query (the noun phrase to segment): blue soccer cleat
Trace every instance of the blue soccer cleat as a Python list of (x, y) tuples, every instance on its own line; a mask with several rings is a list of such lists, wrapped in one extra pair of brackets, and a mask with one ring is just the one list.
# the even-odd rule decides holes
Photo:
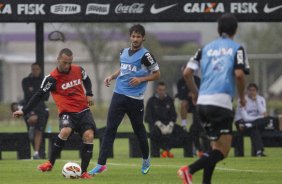
[(95, 175), (103, 172), (107, 170), (107, 166), (105, 165), (96, 164), (96, 165), (93, 169), (88, 172), (90, 175)]
[(150, 158), (146, 159), (143, 159), (142, 167), (141, 170), (142, 174), (147, 174), (149, 172), (151, 164), (150, 162)]

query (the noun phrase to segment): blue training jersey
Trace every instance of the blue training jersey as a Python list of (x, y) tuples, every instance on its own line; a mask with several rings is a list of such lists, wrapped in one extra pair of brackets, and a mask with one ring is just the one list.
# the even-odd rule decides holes
[[(231, 39), (225, 37), (221, 37), (211, 42), (198, 51), (194, 57), (189, 61), (188, 66), (193, 69), (198, 69), (200, 66), (201, 76), (201, 85), (199, 91), (199, 95), (198, 104), (206, 104), (217, 105), (230, 108), (231, 102), (235, 94), (235, 79), (234, 70), (241, 69), (247, 74), (249, 73), (249, 68), (248, 61), (246, 58), (246, 54), (242, 46), (237, 43)], [(225, 100), (219, 103), (220, 99), (229, 99), (228, 102), (224, 102)]]
[(151, 72), (159, 70), (159, 67), (154, 58), (148, 51), (148, 50), (142, 47), (137, 51), (133, 53), (130, 49), (131, 48), (127, 48), (123, 49), (120, 55), (120, 73), (116, 80), (116, 84), (115, 87), (114, 92), (135, 98), (139, 98), (143, 99), (144, 94), (148, 82), (146, 81), (140, 83), (139, 85), (135, 86), (130, 86), (129, 82), (130, 82), (131, 78), (136, 77), (141, 77), (146, 76), (151, 74)]
[(199, 93), (200, 95), (203, 94), (226, 93), (233, 97), (235, 92), (234, 86), (235, 82), (234, 75), (234, 67), (235, 55), (240, 46), (240, 45), (230, 39), (220, 38), (207, 45), (203, 48), (202, 55), (201, 66), (202, 80), (202, 84)]

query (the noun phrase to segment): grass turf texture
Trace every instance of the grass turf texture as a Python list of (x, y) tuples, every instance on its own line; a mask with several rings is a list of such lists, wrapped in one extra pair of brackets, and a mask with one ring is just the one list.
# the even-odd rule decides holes
[[(79, 163), (78, 151), (63, 151), (61, 158), (57, 160), (55, 165), (52, 171), (47, 173), (43, 173), (37, 170), (37, 166), (46, 160), (16, 160), (16, 152), (2, 152), (2, 160), (0, 160), (0, 184), (53, 184), (78, 183), (121, 184), (173, 184), (181, 183), (176, 174), (179, 167), (193, 162), (197, 158), (183, 158), (183, 149), (171, 149), (175, 156), (173, 159), (167, 159), (153, 158), (151, 170), (148, 175), (141, 175), (141, 159), (129, 158), (128, 144), (128, 140), (124, 139), (116, 139), (114, 146), (114, 159), (108, 159), (108, 171), (96, 176), (92, 180), (87, 180), (77, 179), (79, 180), (64, 179), (61, 173), (62, 166), (69, 161), (75, 161)], [(250, 145), (249, 138), (245, 138), (245, 157), (234, 157), (233, 149), (231, 149), (229, 157), (218, 164), (214, 173), (213, 180), (213, 184), (277, 184), (282, 183), (282, 148), (266, 148), (267, 157), (259, 158), (250, 157)], [(1, 132), (26, 132), (26, 128), (22, 119), (18, 120), (12, 119), (8, 122), (0, 122), (0, 128)], [(95, 165), (97, 160), (99, 143), (95, 138), (94, 151), (94, 156), (88, 169), (92, 169)], [(133, 131), (126, 118), (119, 128), (119, 132), (124, 132)], [(197, 172), (193, 178), (193, 184), (201, 184), (202, 172)], [(57, 119), (49, 122), (52, 127), (53, 132), (58, 132)], [(105, 126), (105, 121), (96, 119), (97, 126), (101, 127)]]
[[(61, 170), (63, 165), (69, 161), (75, 161), (79, 163), (78, 151), (63, 151), (61, 158), (57, 160), (56, 164), (51, 172), (43, 173), (37, 170), (37, 166), (46, 160), (16, 160), (16, 152), (2, 152), (3, 160), (0, 160), (0, 180), (2, 184), (48, 184), (81, 183), (118, 184), (116, 183), (130, 184), (134, 183), (135, 184), (170, 184), (181, 183), (176, 174), (177, 171), (180, 166), (193, 162), (196, 158), (183, 158), (183, 149), (174, 149), (172, 150), (176, 158), (170, 159), (152, 158), (152, 166), (148, 175), (142, 175), (140, 170), (141, 166), (141, 159), (137, 158), (128, 158), (128, 141), (117, 139), (115, 143), (114, 152), (115, 159), (108, 159), (108, 171), (105, 172), (96, 176), (90, 180), (84, 180), (80, 179), (76, 180), (66, 179), (62, 177)], [(282, 156), (281, 158), (282, 148), (267, 148), (266, 151), (269, 157), (258, 158), (254, 157), (250, 157), (249, 144), (247, 142), (246, 147), (245, 157), (238, 158), (233, 156), (233, 148), (231, 151), (229, 157), (218, 164), (215, 171), (213, 179), (213, 183), (218, 184), (236, 184), (240, 183), (245, 184), (259, 184), (263, 183), (272, 184), (276, 184), (281, 183), (282, 175)], [(95, 141), (94, 156), (88, 169), (92, 169), (96, 163), (98, 152), (98, 141)], [(194, 176), (193, 180), (195, 184), (201, 183), (202, 172), (198, 172)]]

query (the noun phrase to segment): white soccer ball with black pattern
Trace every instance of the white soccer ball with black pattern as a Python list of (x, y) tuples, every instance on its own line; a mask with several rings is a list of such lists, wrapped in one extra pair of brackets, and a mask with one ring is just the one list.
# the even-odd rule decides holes
[(81, 175), (81, 169), (80, 165), (76, 164), (78, 163), (71, 162), (66, 163), (63, 167), (62, 172), (62, 173), (65, 178), (70, 179), (78, 179)]

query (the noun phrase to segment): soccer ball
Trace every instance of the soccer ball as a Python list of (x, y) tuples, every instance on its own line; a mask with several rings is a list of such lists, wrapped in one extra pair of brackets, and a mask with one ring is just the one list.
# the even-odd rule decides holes
[(71, 162), (66, 163), (63, 167), (62, 172), (62, 173), (65, 178), (70, 179), (78, 179), (81, 175), (81, 169), (80, 165), (76, 164), (78, 163)]

